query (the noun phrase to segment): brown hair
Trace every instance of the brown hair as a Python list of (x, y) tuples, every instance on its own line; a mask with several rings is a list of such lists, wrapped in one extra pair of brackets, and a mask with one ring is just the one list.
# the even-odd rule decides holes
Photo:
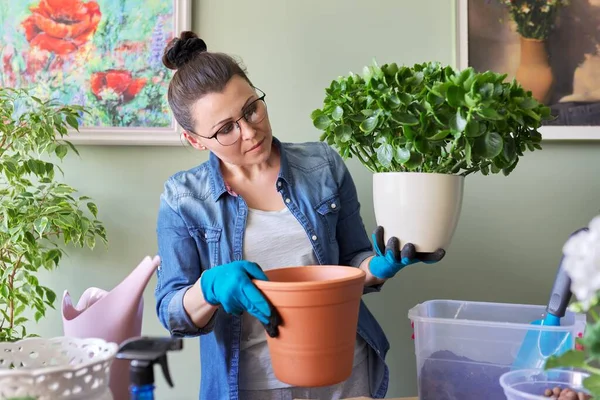
[(168, 92), (168, 102), (178, 123), (187, 131), (193, 132), (194, 120), (191, 111), (192, 104), (205, 95), (210, 93), (221, 92), (232, 77), (238, 75), (252, 85), (243, 67), (230, 56), (222, 53), (208, 52), (206, 43), (193, 32), (189, 31), (183, 31), (180, 36), (170, 41), (165, 48), (162, 60), (165, 66), (176, 71), (169, 85)]

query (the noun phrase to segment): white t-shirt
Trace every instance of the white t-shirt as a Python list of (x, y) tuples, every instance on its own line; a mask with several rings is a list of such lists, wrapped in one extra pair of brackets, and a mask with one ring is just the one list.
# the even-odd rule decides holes
[[(264, 271), (272, 269), (290, 266), (318, 265), (312, 246), (306, 232), (301, 225), (286, 207), (280, 211), (266, 211), (249, 209), (243, 245), (243, 259), (259, 264)], [(243, 313), (242, 321), (239, 386), (241, 390), (263, 390), (288, 387), (291, 386), (279, 381), (274, 375), (269, 354), (264, 327), (257, 319), (247, 313)], [(355, 366), (365, 359), (367, 355), (366, 342), (357, 334), (354, 358)]]

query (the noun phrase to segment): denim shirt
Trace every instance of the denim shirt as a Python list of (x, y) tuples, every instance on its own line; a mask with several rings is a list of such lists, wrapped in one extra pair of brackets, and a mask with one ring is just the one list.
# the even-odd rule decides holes
[[(239, 399), (238, 379), (241, 330), (241, 317), (228, 314), (219, 308), (206, 326), (200, 329), (193, 323), (183, 307), (183, 298), (186, 290), (197, 282), (203, 270), (242, 259), (242, 243), (248, 208), (243, 198), (229, 191), (221, 173), (219, 159), (211, 153), (208, 161), (190, 170), (178, 172), (167, 180), (161, 197), (157, 224), (158, 246), (161, 264), (157, 271), (156, 310), (160, 321), (172, 336), (185, 337), (199, 336), (201, 359), (200, 399), (214, 400)], [(373, 255), (371, 242), (363, 224), (355, 184), (341, 157), (329, 146), (322, 142), (300, 143), (283, 143), (274, 137), (273, 142), (281, 154), (280, 170), (276, 184), (285, 204), (306, 231), (320, 265), (345, 265), (356, 268), (368, 257)], [(357, 332), (367, 343), (371, 394), (372, 398), (384, 398), (388, 388), (389, 374), (385, 359), (389, 344), (382, 329), (361, 299)], [(365, 288), (364, 293), (381, 290), (379, 286)]]

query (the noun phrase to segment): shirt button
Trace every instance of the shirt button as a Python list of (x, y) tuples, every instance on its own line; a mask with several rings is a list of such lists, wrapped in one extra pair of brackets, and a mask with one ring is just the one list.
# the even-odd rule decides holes
[(315, 235), (313, 235), (312, 238), (313, 241), (316, 241), (317, 240), (317, 236)]
[(281, 181), (278, 181), (277, 184), (278, 187), (281, 187), (282, 185)]
[(335, 209), (337, 206), (335, 203), (332, 203), (331, 206), (331, 208)]
[(290, 203), (291, 200), (288, 198), (286, 198), (285, 201), (286, 203)]
[(205, 238), (208, 238), (208, 234), (206, 232), (204, 235)]

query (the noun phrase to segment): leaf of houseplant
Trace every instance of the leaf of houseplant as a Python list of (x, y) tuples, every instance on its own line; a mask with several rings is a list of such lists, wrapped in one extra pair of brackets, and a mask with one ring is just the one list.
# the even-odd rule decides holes
[(331, 123), (331, 119), (328, 116), (324, 115), (319, 115), (314, 121), (314, 126), (318, 129), (327, 129)]
[(392, 119), (393, 119), (402, 125), (414, 126), (419, 124), (419, 119), (417, 118), (413, 115), (408, 113), (402, 112), (396, 112), (392, 113)]
[(462, 133), (467, 125), (467, 120), (463, 117), (461, 112), (460, 109), (451, 117), (450, 124), (450, 126), (453, 131), (460, 133)]
[(381, 164), (382, 166), (386, 168), (390, 166), (394, 155), (393, 153), (393, 149), (391, 145), (387, 143), (385, 143), (378, 147), (376, 151), (378, 160)]
[[(550, 115), (549, 108), (539, 103), (515, 81), (505, 81), (506, 75), (490, 71), (478, 72), (471, 68), (459, 71), (436, 62), (426, 62), (409, 66), (400, 66), (396, 64), (370, 65), (366, 67), (363, 75), (353, 74), (336, 78), (327, 89), (322, 108), (310, 113), (314, 123), (322, 127), (324, 132), (320, 139), (336, 147), (344, 158), (355, 156), (371, 171), (387, 170), (469, 174), (475, 172), (485, 174), (501, 172), (508, 174), (513, 170), (525, 152), (540, 149), (541, 138), (537, 130), (541, 125), (540, 121)], [(387, 156), (382, 157), (375, 152), (384, 143), (392, 145), (392, 165), (387, 165)], [(502, 138), (514, 138), (515, 157), (511, 149), (512, 143), (504, 144)], [(411, 156), (404, 164), (398, 162), (406, 159), (407, 151)], [(343, 124), (352, 129), (337, 128)], [(478, 154), (490, 156), (497, 155), (491, 158), (482, 157)], [(386, 153), (385, 147), (379, 151)], [(337, 107), (343, 107), (342, 113)]]
[(494, 132), (487, 132), (487, 133), (477, 138), (474, 143), (473, 147), (473, 151), (476, 156), (483, 158), (490, 159), (495, 157), (502, 152), (503, 148), (503, 141), (502, 137), (498, 134)]
[(582, 341), (587, 353), (592, 357), (596, 359), (600, 360), (600, 321), (587, 326)]
[(400, 164), (404, 164), (409, 160), (411, 155), (409, 150), (405, 148), (401, 147), (396, 147), (394, 154), (394, 160)]
[(593, 397), (594, 398), (598, 398), (600, 395), (600, 375), (591, 375), (583, 380), (583, 385), (590, 393)]
[(350, 126), (346, 125), (340, 125), (335, 128), (335, 135), (339, 138), (341, 142), (346, 143), (352, 140), (352, 129)]
[(378, 121), (378, 117), (376, 115), (367, 118), (360, 124), (360, 128), (363, 132), (368, 133), (372, 132), (377, 126)]
[(447, 98), (448, 104), (454, 107), (459, 107), (465, 104), (465, 93), (464, 89), (460, 86), (449, 86), (447, 94)]
[(343, 109), (338, 104), (338, 107), (337, 105), (332, 113), (332, 119), (336, 121), (340, 121), (341, 120), (344, 113)]
[(584, 352), (577, 350), (572, 349), (558, 356), (550, 356), (546, 361), (544, 367), (546, 369), (561, 368), (568, 367), (581, 368), (585, 368), (587, 365)]

